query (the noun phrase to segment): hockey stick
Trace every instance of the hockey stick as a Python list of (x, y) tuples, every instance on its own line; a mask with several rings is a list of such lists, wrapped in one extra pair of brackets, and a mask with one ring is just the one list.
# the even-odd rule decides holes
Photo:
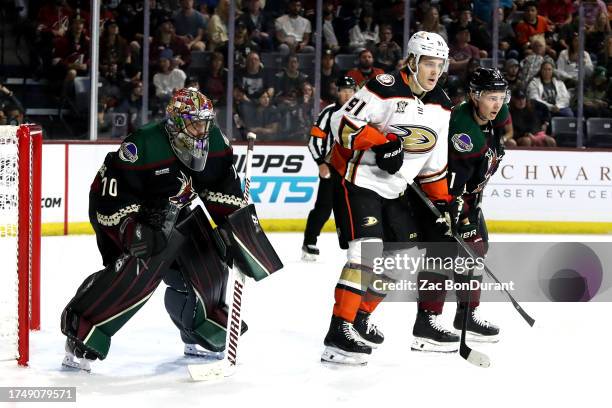
[[(530, 326), (534, 325), (535, 321), (520, 305), (502, 284), (499, 280), (493, 273), (487, 265), (483, 263), (484, 269), (491, 279), (492, 279), (500, 285), (517, 311)], [(443, 217), (441, 213), (423, 192), (413, 181), (410, 186), (413, 190), (428, 207), (438, 219)], [(475, 259), (479, 257), (470, 246), (456, 233), (454, 233), (453, 237), (456, 241), (469, 256)]]
[[(490, 358), (485, 354), (473, 349), (467, 345), (466, 341), (467, 323), (470, 311), (471, 291), (468, 289), (466, 304), (462, 318), (462, 325), (459, 350), (460, 356), (469, 362), (479, 367), (488, 368), (490, 365)], [(473, 276), (473, 269), (468, 270), (468, 282), (470, 282)]]
[[(220, 361), (208, 364), (187, 365), (192, 381), (205, 381), (217, 379), (233, 375), (236, 370), (238, 342), (240, 337), (242, 320), (241, 315), (241, 310), (242, 298), (244, 291), (245, 279), (245, 275), (237, 269), (232, 268), (233, 279), (232, 292), (232, 302), (229, 306), (228, 315), (228, 325), (226, 331), (226, 351), (224, 359)], [(248, 142), (245, 169), (244, 199), (247, 204), (250, 199), (250, 183), (252, 168), (252, 161), (254, 146), (256, 135), (250, 131), (247, 135)]]

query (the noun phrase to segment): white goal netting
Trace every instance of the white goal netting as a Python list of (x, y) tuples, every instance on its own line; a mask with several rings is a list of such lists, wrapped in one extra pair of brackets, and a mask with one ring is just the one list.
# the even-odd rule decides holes
[(0, 360), (13, 359), (18, 357), (18, 284), (17, 263), (18, 243), (17, 239), (18, 225), (18, 142), (17, 132), (18, 126), (0, 126), (0, 258), (3, 264), (0, 274)]

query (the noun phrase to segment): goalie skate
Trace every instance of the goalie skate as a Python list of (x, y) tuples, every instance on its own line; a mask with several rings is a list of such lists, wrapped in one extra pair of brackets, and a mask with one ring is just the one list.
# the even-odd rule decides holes
[(195, 344), (184, 344), (184, 355), (188, 357), (196, 357), (205, 359), (209, 359), (222, 360), (224, 357), (224, 352), (215, 352), (201, 348), (200, 348)]
[(78, 359), (75, 355), (70, 352), (66, 352), (66, 354), (61, 364), (64, 368), (75, 371), (83, 371), (89, 373), (91, 372), (90, 360), (83, 358)]

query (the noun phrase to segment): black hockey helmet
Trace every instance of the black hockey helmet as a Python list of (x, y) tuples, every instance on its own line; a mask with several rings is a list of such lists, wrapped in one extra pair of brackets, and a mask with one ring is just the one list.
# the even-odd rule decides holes
[(500, 71), (495, 68), (488, 68), (478, 67), (472, 74), (469, 81), (469, 88), (478, 98), (481, 92), (494, 91), (506, 92), (506, 99), (505, 103), (508, 103), (510, 95), (508, 82), (505, 79)]
[(357, 87), (355, 80), (352, 78), (347, 76), (343, 76), (338, 78), (335, 83), (337, 87), (338, 90), (345, 88), (349, 88), (356, 89)]

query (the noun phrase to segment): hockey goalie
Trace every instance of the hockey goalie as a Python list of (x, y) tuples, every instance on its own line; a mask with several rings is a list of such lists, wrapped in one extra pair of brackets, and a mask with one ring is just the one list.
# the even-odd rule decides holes
[[(176, 92), (168, 104), (166, 120), (146, 125), (127, 137), (118, 150), (107, 155), (90, 188), (89, 214), (105, 268), (85, 279), (61, 315), (61, 331), (67, 338), (64, 366), (90, 371), (90, 361), (105, 359), (109, 351), (112, 336), (146, 303), (163, 279), (167, 287), (165, 293), (165, 308), (179, 330), (186, 355), (196, 355), (224, 352), (229, 308), (224, 301), (230, 266), (238, 264), (242, 273), (258, 281), (283, 266), (259, 226), (252, 221), (257, 219), (252, 205), (248, 206), (244, 199), (240, 182), (233, 165), (233, 153), (229, 142), (215, 123), (215, 115), (211, 101), (196, 89), (186, 88)], [(203, 209), (190, 203), (199, 196), (218, 228), (213, 228)], [(230, 237), (241, 236), (243, 245), (237, 245)], [(251, 262), (245, 261), (247, 252)]]

